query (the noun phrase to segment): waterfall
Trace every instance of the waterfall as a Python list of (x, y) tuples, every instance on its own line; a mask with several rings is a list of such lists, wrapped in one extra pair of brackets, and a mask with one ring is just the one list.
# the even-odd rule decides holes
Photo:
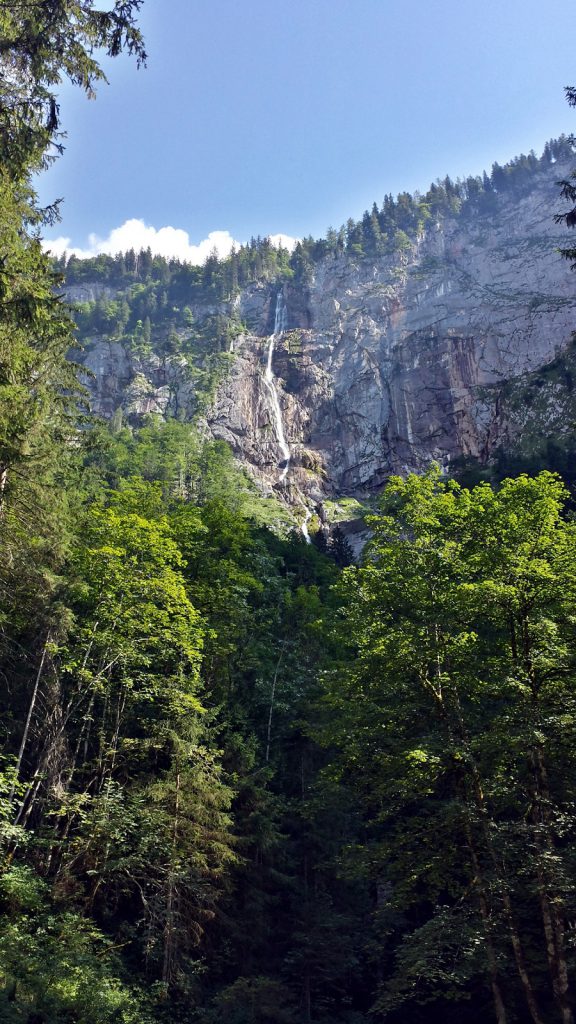
[(311, 538), (308, 529), (308, 523), (312, 516), (311, 510), (302, 502), (303, 506), (305, 509), (305, 517), (303, 522), (301, 526), (301, 531), (304, 538), (307, 544), (311, 544)]
[[(280, 404), (272, 366), (275, 342), (286, 331), (287, 313), (281, 289), (277, 296), (275, 312), (274, 328), (268, 342), (267, 363), (265, 373), (265, 381), (271, 398), (274, 417), (277, 441), (284, 458), (282, 471), (279, 477), (279, 483), (283, 483), (287, 477), (291, 459), (290, 448), (286, 440)], [(313, 513), (308, 509), (299, 488), (297, 492), (300, 501), (305, 511), (305, 517), (301, 527), (302, 534), (307, 544), (312, 543), (307, 525)]]
[(280, 405), (272, 367), (272, 361), (276, 339), (280, 337), (286, 328), (286, 309), (283, 298), (282, 291), (279, 291), (276, 303), (274, 329), (269, 339), (268, 346), (267, 366), (265, 372), (265, 380), (271, 397), (278, 443), (284, 458), (284, 465), (279, 479), (280, 483), (284, 482), (288, 473), (290, 462), (290, 449), (285, 436)]

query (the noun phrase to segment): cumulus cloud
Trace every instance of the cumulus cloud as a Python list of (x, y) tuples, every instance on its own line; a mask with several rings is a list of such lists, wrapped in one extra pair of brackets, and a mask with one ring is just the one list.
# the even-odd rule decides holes
[[(107, 238), (103, 239), (95, 234), (89, 234), (87, 248), (79, 248), (71, 246), (71, 238), (62, 236), (55, 239), (44, 239), (44, 248), (59, 257), (64, 253), (83, 259), (103, 254), (113, 255), (133, 249), (137, 251), (150, 248), (153, 254), (162, 256), (169, 259), (174, 258), (196, 265), (203, 264), (212, 251), (217, 250), (219, 257), (227, 257), (234, 246), (238, 248), (241, 243), (234, 239), (229, 231), (219, 230), (210, 232), (207, 237), (197, 244), (193, 244), (187, 231), (170, 226), (165, 226), (158, 229), (145, 223), (142, 219), (133, 218), (126, 221), (119, 227), (112, 229)], [(277, 247), (281, 245), (291, 250), (298, 240), (281, 233), (269, 236), (272, 244)]]
[(282, 247), (291, 251), (293, 250), (299, 240), (299, 239), (293, 237), (282, 233), (272, 235), (268, 236), (272, 245), (276, 248)]

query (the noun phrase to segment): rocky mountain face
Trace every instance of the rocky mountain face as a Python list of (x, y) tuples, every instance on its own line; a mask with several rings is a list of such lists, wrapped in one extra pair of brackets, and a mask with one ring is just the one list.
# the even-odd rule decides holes
[[(315, 265), (305, 283), (261, 281), (248, 286), (227, 304), (193, 309), (196, 319), (219, 313), (242, 325), (223, 359), (227, 365), (201, 423), (208, 434), (226, 441), (259, 484), (293, 502), (318, 502), (341, 495), (364, 496), (378, 489), (391, 473), (423, 469), (433, 458), (447, 467), (463, 457), (487, 462), (498, 448), (521, 446), (530, 432), (530, 409), (522, 397), (539, 374), (570, 352), (576, 321), (576, 278), (556, 248), (566, 243), (566, 231), (553, 223), (559, 203), (557, 181), (571, 170), (558, 164), (535, 172), (530, 191), (520, 196), (509, 193), (497, 196), (491, 213), (433, 221), (421, 235), (394, 254), (374, 258), (330, 255)], [(93, 338), (85, 362), (94, 375), (91, 386), (95, 410), (109, 416), (120, 403), (129, 414), (152, 412), (187, 417), (193, 405), (195, 383), (184, 356), (138, 355), (116, 342)], [(285, 306), (286, 330), (275, 339), (272, 367), (291, 461), (286, 480), (280, 482), (283, 458), (265, 369), (279, 291)], [(537, 414), (561, 433), (571, 408), (571, 384), (567, 379), (545, 382), (546, 408)]]

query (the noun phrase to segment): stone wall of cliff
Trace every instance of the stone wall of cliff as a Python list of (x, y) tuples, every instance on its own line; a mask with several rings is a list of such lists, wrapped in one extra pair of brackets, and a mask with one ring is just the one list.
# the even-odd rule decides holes
[[(536, 176), (530, 193), (522, 197), (504, 196), (491, 215), (467, 220), (457, 218), (434, 225), (402, 255), (371, 261), (344, 256), (329, 258), (316, 267), (305, 293), (285, 284), (289, 330), (276, 346), (275, 371), (279, 379), (287, 435), (293, 450), (293, 471), (301, 488), (314, 495), (366, 492), (378, 488), (390, 473), (424, 468), (433, 458), (446, 465), (462, 456), (488, 460), (497, 447), (520, 443), (524, 419), (508, 400), (511, 381), (518, 384), (568, 350), (576, 323), (576, 279), (557, 250), (566, 237), (552, 222), (558, 199), (555, 181), (563, 169), (553, 168)], [(240, 309), (255, 332), (238, 339), (233, 370), (220, 389), (207, 420), (211, 432), (228, 440), (239, 457), (264, 481), (274, 482), (278, 453), (266, 392), (261, 383), (265, 336), (270, 329), (272, 289), (262, 284), (240, 296)]]
[[(331, 496), (368, 494), (379, 488), (390, 473), (423, 469), (433, 458), (447, 467), (462, 456), (487, 461), (498, 447), (520, 445), (529, 419), (520, 396), (527, 381), (570, 349), (572, 333), (576, 328), (576, 278), (556, 249), (566, 241), (565, 232), (554, 224), (553, 215), (559, 203), (556, 183), (570, 168), (553, 165), (534, 174), (530, 192), (517, 196), (513, 192), (497, 197), (492, 211), (476, 217), (455, 216), (430, 225), (422, 235), (397, 253), (372, 259), (347, 255), (330, 256), (314, 266), (305, 284), (298, 286), (289, 280), (255, 282), (220, 307), (193, 310), (199, 320), (209, 315), (235, 316), (246, 328), (235, 338), (208, 409), (203, 409), (202, 426), (213, 437), (225, 439), (251, 474), (265, 489), (275, 488), (292, 501), (299, 492), (315, 502)], [(185, 357), (154, 353), (140, 356), (107, 338), (92, 337), (84, 359), (93, 376), (91, 386), (95, 410), (109, 416), (119, 404), (132, 416), (150, 412), (187, 417), (194, 413), (195, 378)], [(287, 481), (279, 484), (281, 454), (264, 373), (268, 338), (272, 330), (277, 290), (282, 288), (287, 308), (287, 331), (276, 341), (273, 366), (285, 430), (292, 457)], [(572, 396), (558, 381), (546, 393), (548, 424), (570, 416)]]

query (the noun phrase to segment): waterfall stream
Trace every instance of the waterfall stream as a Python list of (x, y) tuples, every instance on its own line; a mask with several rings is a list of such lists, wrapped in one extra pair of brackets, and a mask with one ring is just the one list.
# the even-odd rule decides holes
[(311, 538), (308, 529), (308, 523), (311, 518), (312, 514), (311, 510), (302, 502), (302, 504), (305, 510), (305, 517), (303, 522), (301, 526), (301, 531), (304, 538), (307, 544), (311, 544)]
[[(286, 440), (280, 404), (272, 366), (275, 343), (279, 339), (286, 329), (287, 321), (287, 313), (283, 295), (281, 289), (278, 293), (276, 302), (274, 328), (268, 342), (267, 364), (264, 377), (271, 398), (277, 439), (283, 458), (282, 470), (279, 479), (279, 483), (283, 483), (286, 479), (289, 471), (291, 458), (290, 448)], [(307, 506), (299, 489), (297, 493), (301, 504), (305, 511), (305, 517), (301, 527), (302, 534), (307, 544), (312, 543), (307, 525), (313, 513)]]
[(286, 309), (281, 291), (279, 291), (276, 303), (274, 329), (269, 339), (268, 348), (267, 364), (265, 372), (265, 380), (271, 397), (278, 443), (284, 457), (284, 465), (279, 479), (280, 483), (284, 482), (288, 473), (290, 462), (290, 450), (285, 437), (281, 410), (272, 367), (272, 361), (276, 339), (280, 337), (286, 328)]

